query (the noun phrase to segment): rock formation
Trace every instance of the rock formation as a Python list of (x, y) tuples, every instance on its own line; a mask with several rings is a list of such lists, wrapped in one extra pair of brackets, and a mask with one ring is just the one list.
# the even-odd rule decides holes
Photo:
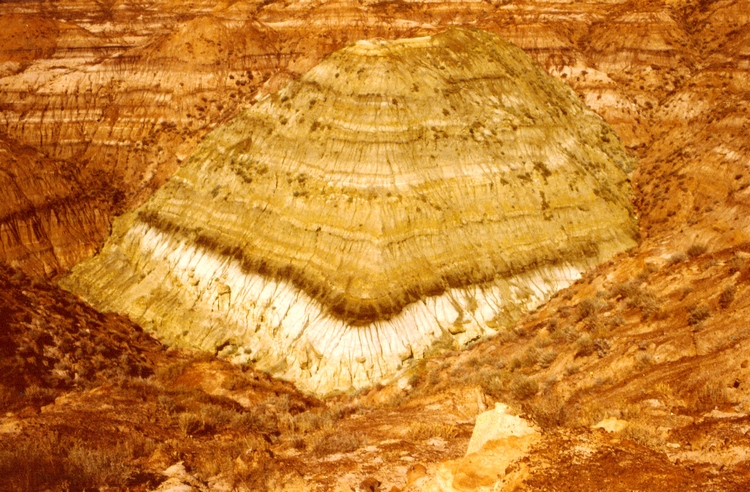
[(631, 160), (610, 128), (565, 85), (548, 76), (519, 49), (489, 33), (454, 28), (440, 35), (394, 41), (360, 41), (330, 56), (300, 79), (265, 99), (207, 137), (178, 173), (143, 206), (115, 221), (112, 237), (98, 256), (77, 266), (61, 283), (101, 309), (122, 311), (170, 343), (204, 348), (296, 381), (305, 390), (322, 394), (372, 384), (395, 374), (407, 360), (420, 358), (434, 346), (462, 346), (507, 325), (579, 277), (581, 272), (635, 244), (636, 223), (629, 204)]

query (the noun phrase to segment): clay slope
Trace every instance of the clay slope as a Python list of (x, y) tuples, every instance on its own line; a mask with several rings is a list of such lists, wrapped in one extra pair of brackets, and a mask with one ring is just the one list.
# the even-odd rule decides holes
[(309, 72), (210, 135), (176, 175), (142, 207), (115, 222), (116, 233), (100, 255), (76, 267), (61, 283), (101, 308), (126, 312), (169, 342), (225, 352), (238, 361), (249, 360), (318, 393), (360, 387), (393, 375), (405, 360), (419, 359), (437, 339), (454, 337), (460, 346), (512, 323), (523, 310), (534, 307), (594, 265), (635, 244), (635, 222), (629, 205), (631, 160), (607, 125), (582, 105), (567, 87), (542, 73), (521, 51), (492, 34), (455, 28), (440, 35), (389, 42), (364, 40), (333, 54)]

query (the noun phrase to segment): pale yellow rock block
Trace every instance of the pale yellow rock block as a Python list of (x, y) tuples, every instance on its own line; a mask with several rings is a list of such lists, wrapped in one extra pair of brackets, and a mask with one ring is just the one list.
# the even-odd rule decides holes
[(474, 430), (467, 449), (466, 456), (479, 451), (489, 441), (505, 439), (511, 436), (521, 437), (539, 433), (526, 420), (508, 413), (508, 407), (501, 403), (496, 403), (495, 409), (482, 413), (477, 416)]
[(451, 460), (441, 465), (432, 481), (423, 488), (428, 492), (473, 492), (510, 491), (515, 489), (528, 475), (528, 470), (525, 464), (518, 463), (520, 459), (527, 455), (531, 447), (540, 440), (540, 436), (537, 432), (520, 436), (511, 435), (505, 438), (487, 441), (480, 450), (457, 460)]
[(525, 464), (517, 462), (527, 455), (531, 447), (541, 439), (541, 435), (528, 421), (508, 413), (508, 406), (497, 402), (495, 409), (483, 413), (478, 416), (466, 454), (463, 458), (446, 462), (440, 465), (433, 479), (424, 486), (423, 490), (434, 492), (458, 492), (511, 491), (528, 476), (528, 470)]

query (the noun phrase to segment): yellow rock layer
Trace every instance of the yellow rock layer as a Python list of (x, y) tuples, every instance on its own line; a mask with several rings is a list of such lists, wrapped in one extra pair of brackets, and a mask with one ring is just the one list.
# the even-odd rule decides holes
[(99, 255), (77, 266), (61, 284), (101, 308), (124, 312), (171, 343), (216, 350), (239, 361), (251, 361), (318, 394), (364, 386), (395, 375), (406, 360), (421, 357), (435, 345), (460, 345), (495, 332), (576, 279), (582, 271), (635, 244), (636, 225), (629, 201), (631, 160), (610, 128), (582, 104), (568, 86), (548, 76), (519, 49), (494, 35), (475, 30), (453, 29), (436, 36), (395, 41), (359, 41), (331, 55), (298, 80), (266, 98), (205, 139), (176, 175), (144, 205), (114, 222), (112, 236)]

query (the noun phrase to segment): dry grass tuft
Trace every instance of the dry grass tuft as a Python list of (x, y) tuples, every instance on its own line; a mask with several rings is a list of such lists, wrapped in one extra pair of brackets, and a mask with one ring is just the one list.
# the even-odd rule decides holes
[(406, 439), (412, 441), (421, 441), (437, 437), (445, 439), (455, 439), (460, 433), (460, 429), (456, 426), (451, 424), (436, 422), (427, 423), (423, 422), (417, 422), (409, 426), (405, 436)]
[(706, 381), (697, 388), (690, 396), (689, 407), (696, 411), (701, 412), (709, 411), (715, 408), (720, 408), (731, 403), (726, 387), (720, 381)]
[(622, 431), (621, 436), (623, 439), (627, 439), (649, 448), (659, 448), (663, 443), (663, 439), (657, 430), (652, 426), (645, 424), (637, 424), (631, 423)]

